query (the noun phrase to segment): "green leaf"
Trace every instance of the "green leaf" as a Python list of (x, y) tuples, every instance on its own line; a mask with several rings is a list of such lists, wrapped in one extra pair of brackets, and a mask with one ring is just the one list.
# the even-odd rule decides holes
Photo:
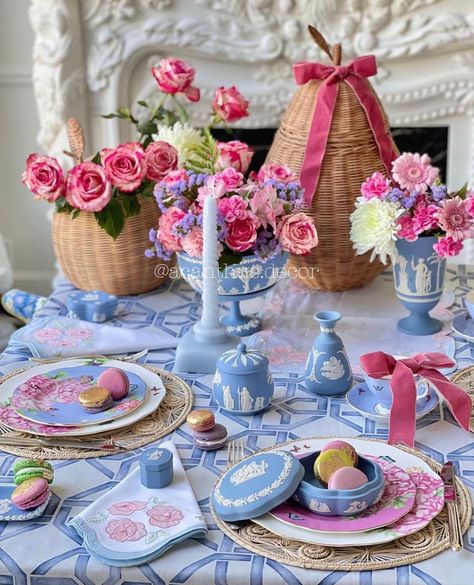
[(55, 203), (57, 211), (59, 211), (63, 209), (67, 204), (65, 197), (62, 196), (57, 199), (56, 199)]
[(456, 195), (460, 197), (461, 199), (465, 199), (467, 194), (468, 187), (466, 182), (456, 193)]
[(117, 109), (117, 112), (120, 118), (129, 118), (131, 117), (131, 113), (129, 108), (123, 107), (121, 107)]
[(142, 134), (146, 135), (150, 135), (156, 133), (158, 129), (156, 123), (149, 121), (146, 122), (138, 126), (138, 131)]
[(242, 259), (242, 255), (237, 254), (225, 246), (224, 249), (219, 259), (219, 270), (223, 271), (227, 266), (240, 263), (241, 259)]
[(144, 100), (140, 100), (137, 102), (140, 106), (148, 108), (148, 103)]
[(96, 164), (101, 164), (101, 161), (100, 152), (97, 152), (91, 160), (91, 162), (95, 163)]
[(113, 197), (108, 204), (102, 211), (94, 213), (97, 221), (101, 228), (105, 230), (114, 240), (119, 236), (124, 226), (125, 220), (122, 206), (117, 199), (118, 198)]
[(206, 133), (203, 138), (201, 143), (190, 150), (190, 153), (185, 163), (185, 167), (190, 170), (200, 173), (212, 174), (216, 172), (216, 165), (219, 154), (217, 146), (217, 142), (210, 133)]
[(117, 114), (113, 113), (112, 113), (105, 115), (101, 115), (102, 118), (106, 119), (110, 119), (118, 117)]
[(79, 216), (80, 212), (80, 210), (78, 209), (74, 209), (72, 212), (72, 218), (73, 220), (77, 218)]
[(141, 188), (141, 195), (148, 198), (153, 196), (154, 186), (155, 188), (155, 184), (154, 182), (146, 179)]
[(125, 218), (132, 217), (138, 215), (140, 211), (140, 204), (137, 197), (132, 195), (125, 195), (120, 199), (123, 207), (124, 213)]

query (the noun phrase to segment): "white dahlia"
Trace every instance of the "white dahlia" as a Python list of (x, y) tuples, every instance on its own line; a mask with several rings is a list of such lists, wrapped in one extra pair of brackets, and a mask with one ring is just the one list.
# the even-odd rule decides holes
[(378, 198), (374, 198), (368, 201), (359, 199), (356, 204), (356, 208), (350, 218), (352, 223), (350, 236), (357, 254), (360, 255), (372, 250), (372, 254), (370, 260), (373, 261), (377, 255), (383, 264), (387, 264), (387, 257), (393, 257), (396, 251), (395, 247), (396, 235), (398, 229), (396, 220), (403, 212), (398, 203), (383, 201)]
[(185, 123), (177, 122), (171, 127), (163, 126), (159, 126), (157, 134), (153, 135), (153, 139), (164, 141), (175, 147), (179, 155), (179, 162), (183, 164), (193, 149), (202, 142), (202, 137), (200, 132)]

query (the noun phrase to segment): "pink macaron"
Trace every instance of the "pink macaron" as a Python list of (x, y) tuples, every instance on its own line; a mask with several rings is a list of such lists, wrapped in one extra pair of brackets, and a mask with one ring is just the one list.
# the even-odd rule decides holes
[(32, 509), (38, 507), (46, 501), (50, 493), (49, 485), (46, 479), (40, 477), (36, 477), (27, 480), (20, 484), (12, 493), (11, 500), (16, 507), (22, 510)]
[(355, 466), (357, 465), (358, 457), (357, 453), (353, 446), (346, 442), (342, 440), (334, 440), (327, 443), (321, 450), (322, 453), (331, 449), (336, 449), (342, 451), (348, 455), (352, 460)]
[(328, 484), (328, 489), (345, 490), (357, 489), (368, 482), (368, 478), (362, 471), (357, 468), (351, 467), (341, 467), (334, 472), (329, 479)]
[(127, 396), (130, 385), (128, 377), (123, 371), (117, 368), (108, 368), (99, 375), (97, 381), (97, 385), (108, 390), (114, 400), (119, 400)]

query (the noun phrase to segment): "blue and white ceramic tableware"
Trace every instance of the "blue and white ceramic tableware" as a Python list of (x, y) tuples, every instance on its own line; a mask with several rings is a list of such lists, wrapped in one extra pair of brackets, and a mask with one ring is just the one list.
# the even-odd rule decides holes
[(173, 456), (172, 452), (164, 448), (149, 448), (143, 452), (140, 458), (140, 481), (143, 486), (148, 488), (157, 489), (163, 488), (170, 484), (173, 479)]
[(213, 395), (220, 407), (224, 410), (242, 415), (252, 415), (262, 411), (269, 406), (274, 392), (274, 385), (272, 375), (269, 369), (269, 361), (263, 353), (257, 350), (248, 348), (243, 342), (235, 349), (224, 352), (217, 362), (217, 367), (213, 381)]
[(435, 307), (442, 296), (446, 263), (446, 259), (441, 257), (434, 251), (433, 246), (438, 240), (433, 236), (423, 236), (412, 242), (402, 239), (396, 241), (397, 254), (393, 260), (393, 270), (396, 293), (403, 306), (410, 312), (409, 316), (399, 320), (397, 326), (400, 331), (412, 335), (428, 335), (436, 333), (442, 329), (442, 323), (429, 315), (429, 311)]
[(96, 290), (88, 292), (76, 291), (69, 293), (67, 300), (68, 314), (70, 318), (79, 319), (90, 322), (101, 323), (113, 318), (116, 313), (118, 301), (117, 297), (102, 291)]
[(472, 320), (473, 319), (474, 321), (474, 290), (468, 293), (463, 299), (464, 305), (468, 312)]
[(459, 335), (468, 341), (474, 344), (474, 319), (472, 319), (467, 311), (463, 311), (453, 319), (452, 323), (452, 327), (455, 333)]
[(304, 468), (296, 457), (287, 451), (276, 450), (257, 453), (243, 460), (226, 471), (221, 477), (214, 488), (211, 497), (212, 506), (222, 520), (230, 522), (244, 520), (260, 516), (286, 500), (295, 492), (304, 475)]
[(338, 396), (348, 391), (352, 385), (352, 370), (342, 340), (335, 332), (335, 325), (341, 318), (340, 312), (332, 311), (322, 311), (315, 314), (314, 318), (320, 325), (320, 333), (314, 341), (306, 362), (305, 375), (305, 386), (313, 393), (326, 396)]
[(344, 490), (329, 489), (321, 483), (314, 473), (314, 463), (321, 451), (317, 451), (299, 460), (305, 470), (303, 479), (293, 497), (299, 504), (316, 513), (327, 516), (353, 515), (361, 512), (378, 502), (383, 494), (385, 483), (384, 473), (379, 465), (373, 461), (360, 456), (358, 458), (357, 466), (367, 477), (369, 481), (365, 484), (356, 489)]
[(4, 485), (0, 485), (0, 522), (29, 521), (42, 515), (45, 511), (50, 501), (52, 494), (50, 493), (45, 502), (36, 508), (24, 510), (17, 507), (11, 500), (11, 495), (17, 486), (12, 484), (6, 484)]

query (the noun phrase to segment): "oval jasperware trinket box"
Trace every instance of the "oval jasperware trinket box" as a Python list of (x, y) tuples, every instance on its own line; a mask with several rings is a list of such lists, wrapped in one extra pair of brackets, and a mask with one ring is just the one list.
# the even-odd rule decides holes
[(211, 502), (216, 513), (225, 521), (238, 521), (253, 518), (263, 514), (285, 501), (294, 493), (304, 474), (304, 469), (296, 457), (287, 451), (275, 450), (255, 454), (243, 460), (224, 473), (217, 483), (211, 495)]
[(69, 317), (97, 323), (101, 323), (113, 318), (117, 310), (118, 300), (116, 296), (97, 290), (87, 292), (81, 291), (72, 292), (68, 295), (67, 304)]
[(224, 352), (217, 362), (217, 367), (213, 382), (213, 394), (220, 407), (226, 411), (246, 415), (254, 414), (265, 410), (270, 404), (274, 391), (274, 385), (272, 375), (269, 369), (269, 362), (265, 355), (256, 349), (248, 349), (244, 343), (240, 343), (236, 349)]
[(143, 486), (154, 489), (163, 488), (170, 484), (173, 479), (173, 456), (172, 452), (164, 448), (151, 448), (144, 451), (140, 459), (140, 480)]

